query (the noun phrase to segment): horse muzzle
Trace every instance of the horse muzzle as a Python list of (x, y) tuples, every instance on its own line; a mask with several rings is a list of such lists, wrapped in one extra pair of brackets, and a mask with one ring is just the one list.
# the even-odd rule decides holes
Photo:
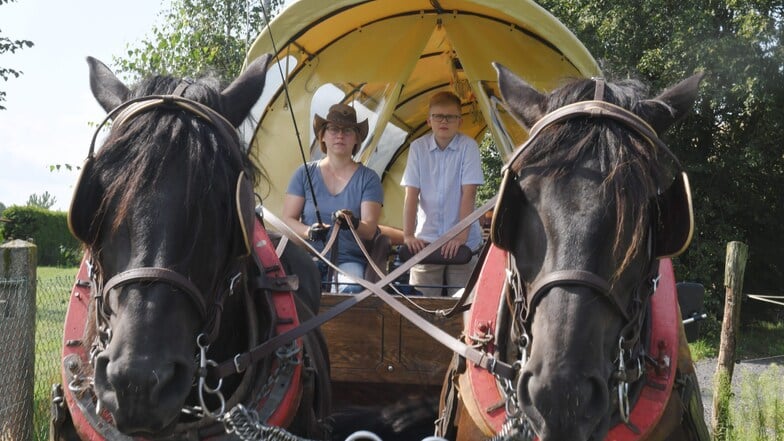
[(128, 435), (143, 434), (159, 434), (174, 426), (178, 420), (184, 403), (190, 391), (195, 365), (171, 359), (162, 361), (140, 358), (125, 358), (113, 359), (106, 351), (96, 357), (95, 372), (95, 390), (100, 406), (111, 414), (118, 430)]

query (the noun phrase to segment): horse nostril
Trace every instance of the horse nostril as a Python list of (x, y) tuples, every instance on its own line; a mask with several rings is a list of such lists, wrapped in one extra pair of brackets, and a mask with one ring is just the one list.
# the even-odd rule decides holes
[(598, 376), (589, 376), (585, 382), (581, 383), (579, 387), (582, 395), (587, 401), (586, 411), (583, 418), (590, 419), (598, 418), (605, 414), (609, 404), (609, 393), (607, 381)]

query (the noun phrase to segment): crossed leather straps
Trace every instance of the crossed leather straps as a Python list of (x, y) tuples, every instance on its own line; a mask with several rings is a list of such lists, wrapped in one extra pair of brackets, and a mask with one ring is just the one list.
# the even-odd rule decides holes
[[(364, 287), (364, 291), (353, 296), (319, 315), (301, 323), (298, 327), (273, 337), (248, 351), (237, 355), (231, 360), (222, 363), (211, 369), (211, 373), (221, 378), (243, 371), (252, 364), (270, 355), (278, 348), (302, 336), (349, 309), (374, 294), (418, 328), (455, 353), (471, 361), (489, 372), (502, 378), (512, 380), (516, 372), (513, 366), (495, 358), (490, 354), (471, 347), (432, 324), (382, 289), (392, 282), (424, 258), (440, 248), (455, 235), (477, 220), (495, 205), (496, 197), (493, 198), (459, 222), (442, 236), (428, 245), (417, 254), (374, 284), (362, 279), (354, 279), (354, 282)], [(303, 241), (281, 220), (265, 208), (262, 208), (264, 220), (269, 222), (275, 228), (313, 253), (319, 254), (311, 245)], [(330, 262), (325, 262), (333, 268), (338, 269)]]

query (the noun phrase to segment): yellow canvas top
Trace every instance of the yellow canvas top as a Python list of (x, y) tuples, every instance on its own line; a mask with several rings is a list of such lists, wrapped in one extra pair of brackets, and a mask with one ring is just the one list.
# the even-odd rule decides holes
[[(526, 0), (299, 0), (284, 9), (258, 37), (247, 54), (246, 64), (266, 53), (274, 53), (278, 62), (270, 67), (264, 93), (243, 128), (253, 153), (271, 181), (257, 189), (267, 207), (279, 214), (289, 178), (303, 160), (298, 141), (299, 134), (307, 161), (321, 156), (312, 128), (313, 114), (326, 115), (329, 106), (340, 101), (355, 106), (360, 119), (368, 118), (370, 131), (357, 158), (381, 175), (385, 200), (381, 223), (399, 228), (402, 223), (403, 190), (399, 185), (405, 165), (409, 142), (430, 131), (426, 123), (428, 98), (435, 92), (447, 89), (462, 99), (463, 122), (460, 131), (480, 141), (487, 131), (493, 136), (502, 155), (508, 155), (527, 135), (503, 109), (492, 62), (497, 61), (511, 69), (535, 87), (545, 91), (555, 88), (564, 78), (598, 76), (600, 71), (595, 61), (582, 44), (556, 19), (534, 2)], [(291, 109), (287, 103), (281, 73), (286, 76)]]

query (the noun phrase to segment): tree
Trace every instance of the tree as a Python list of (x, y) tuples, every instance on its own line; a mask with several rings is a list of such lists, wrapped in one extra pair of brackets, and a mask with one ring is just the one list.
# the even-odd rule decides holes
[(0, 216), (2, 216), (3, 211), (7, 208), (6, 205), (1, 202), (0, 203)]
[(26, 206), (32, 206), (42, 208), (47, 210), (51, 208), (56, 202), (56, 197), (53, 196), (46, 191), (42, 195), (32, 194), (29, 197)]
[(129, 48), (126, 56), (114, 58), (120, 72), (139, 78), (154, 74), (168, 74), (182, 77), (199, 73), (213, 73), (223, 80), (235, 78), (241, 69), (244, 58), (251, 44), (265, 23), (265, 12), (271, 17), (281, 9), (284, 0), (172, 0), (170, 7), (160, 14), (164, 23), (154, 26), (149, 37), (143, 40), (139, 47)]
[(491, 134), (487, 131), (480, 145), (480, 155), (485, 183), (477, 189), (477, 202), (480, 206), (496, 195), (499, 190), (501, 181), (501, 169), (504, 164), (503, 160), (496, 146)]
[[(32, 41), (26, 40), (16, 40), (3, 35), (0, 29), (0, 54), (10, 53), (12, 54), (21, 49), (31, 47), (34, 45)], [(12, 77), (17, 78), (24, 73), (22, 71), (11, 68), (0, 66), (0, 77), (5, 81)], [(2, 103), (6, 101), (6, 92), (0, 89), (0, 110), (6, 110)], [(0, 0), (0, 5), (12, 2), (16, 0)]]
[(696, 71), (706, 71), (695, 113), (673, 128), (665, 139), (684, 164), (691, 178), (698, 230), (689, 250), (676, 261), (680, 278), (702, 282), (708, 289), (707, 305), (717, 312), (721, 309), (723, 290), (723, 260), (727, 241), (739, 240), (749, 244), (750, 264), (746, 271), (747, 292), (784, 292), (784, 249), (780, 244), (784, 231), (784, 157), (781, 145), (784, 133), (781, 115), (784, 105), (784, 2), (780, 0), (715, 0), (695, 2), (617, 0), (612, 2), (597, 0), (543, 0), (539, 2), (571, 29), (601, 63), (607, 76), (635, 76), (647, 82), (655, 92)]

